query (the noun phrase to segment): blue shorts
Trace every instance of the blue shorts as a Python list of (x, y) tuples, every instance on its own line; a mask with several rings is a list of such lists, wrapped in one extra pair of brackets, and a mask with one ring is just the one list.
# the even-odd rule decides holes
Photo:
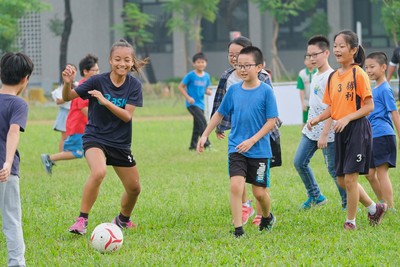
[(372, 146), (372, 133), (371, 126), (367, 118), (364, 117), (359, 119), (352, 121), (345, 127), (343, 131), (339, 133), (335, 133), (335, 151), (336, 173), (337, 176), (343, 176), (347, 174), (357, 173), (362, 174), (368, 174), (369, 170), (369, 165), (371, 160)]
[(237, 176), (241, 176), (245, 177), (247, 183), (266, 188), (270, 187), (270, 158), (250, 158), (246, 157), (239, 153), (230, 153), (229, 156), (229, 173), (230, 177)]
[(372, 155), (370, 164), (370, 168), (375, 168), (382, 165), (387, 163), (390, 169), (396, 167), (396, 160), (397, 152), (396, 137), (397, 136), (393, 135), (380, 136), (382, 137), (373, 138)]
[(83, 134), (75, 134), (67, 137), (67, 138), (64, 142), (63, 151), (68, 151), (72, 152), (73, 156), (77, 158), (82, 158), (84, 155), (82, 140), (82, 138)]

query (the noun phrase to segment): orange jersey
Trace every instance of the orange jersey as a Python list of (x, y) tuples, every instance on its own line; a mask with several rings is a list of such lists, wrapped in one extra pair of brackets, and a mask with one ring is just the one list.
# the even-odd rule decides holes
[[(337, 120), (342, 118), (351, 113), (353, 113), (364, 105), (365, 98), (372, 97), (371, 87), (368, 76), (362, 68), (356, 65), (342, 74), (337, 71), (334, 72), (330, 79), (329, 79), (324, 93), (323, 102), (331, 107), (331, 115), (332, 119)], [(357, 108), (357, 100), (359, 105)], [(355, 69), (355, 78), (354, 75), (354, 71)]]

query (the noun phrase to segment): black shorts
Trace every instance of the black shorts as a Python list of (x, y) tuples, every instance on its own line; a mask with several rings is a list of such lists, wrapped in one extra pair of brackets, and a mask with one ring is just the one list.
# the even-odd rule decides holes
[(229, 173), (230, 177), (237, 176), (242, 176), (246, 178), (246, 182), (257, 186), (269, 188), (270, 186), (270, 159), (266, 158), (248, 158), (239, 153), (230, 153), (229, 156)]
[(343, 176), (346, 174), (356, 173), (363, 174), (368, 174), (372, 150), (372, 137), (371, 126), (368, 120), (364, 117), (351, 122), (346, 126), (342, 132), (335, 134), (335, 148), (336, 170), (337, 176)]
[(393, 135), (380, 136), (382, 137), (373, 138), (372, 155), (371, 157), (370, 168), (375, 168), (382, 165), (387, 163), (390, 169), (396, 167), (396, 160), (397, 152), (396, 137), (397, 136)]
[(83, 144), (83, 148), (85, 152), (85, 155), (88, 149), (96, 147), (102, 150), (106, 158), (106, 165), (108, 165), (120, 167), (132, 167), (136, 165), (136, 162), (130, 149), (122, 149), (116, 148), (102, 144), (101, 144), (97, 142), (90, 141)]

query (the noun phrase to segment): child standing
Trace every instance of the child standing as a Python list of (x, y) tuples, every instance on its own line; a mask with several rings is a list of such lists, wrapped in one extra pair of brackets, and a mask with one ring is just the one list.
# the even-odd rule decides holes
[(89, 213), (97, 198), (100, 186), (106, 175), (106, 165), (112, 165), (124, 187), (124, 191), (122, 195), (120, 213), (112, 221), (121, 228), (130, 228), (135, 227), (130, 218), (140, 192), (139, 174), (136, 166), (136, 162), (131, 152), (132, 124), (132, 119), (135, 108), (142, 105), (142, 87), (139, 80), (129, 74), (132, 70), (139, 72), (146, 61), (141, 61), (136, 58), (133, 47), (123, 39), (113, 44), (110, 53), (109, 62), (111, 66), (111, 72), (95, 75), (71, 91), (71, 86), (75, 73), (69, 65), (62, 74), (64, 80), (63, 97), (66, 101), (80, 97), (84, 99), (89, 99), (88, 121), (83, 138), (83, 147), (90, 170), (90, 175), (83, 189), (80, 213), (76, 221), (68, 230), (72, 233), (84, 235), (86, 231)]
[(242, 218), (242, 198), (245, 182), (252, 184), (253, 194), (260, 204), (262, 211), (262, 215), (259, 230), (271, 230), (276, 219), (271, 212), (271, 206), (269, 192), (269, 175), (271, 152), (269, 134), (275, 124), (278, 114), (275, 97), (271, 87), (258, 79), (258, 74), (263, 68), (263, 54), (258, 48), (251, 46), (242, 49), (239, 53), (236, 66), (243, 81), (232, 85), (224, 97), (220, 106), (217, 111), (212, 117), (209, 124), (202, 135), (197, 146), (198, 152), (203, 152), (208, 136), (226, 115), (230, 114), (232, 126), (228, 143), (230, 186), (230, 203), (235, 230), (234, 234), (237, 238), (244, 234)]
[[(69, 160), (83, 157), (83, 152), (82, 137), (84, 133), (85, 127), (88, 121), (87, 117), (88, 115), (88, 109), (89, 99), (76, 98), (69, 102), (71, 102), (70, 110), (67, 119), (66, 129), (67, 137), (64, 143), (62, 152), (50, 155), (48, 154), (42, 154), (41, 159), (45, 170), (48, 174), (52, 175), (52, 169), (56, 161), (63, 160)], [(80, 61), (79, 65), (80, 73), (83, 78), (79, 81), (79, 85), (84, 82), (92, 76), (99, 73), (98, 58), (91, 54), (89, 54)]]
[(389, 209), (394, 210), (393, 193), (392, 185), (389, 176), (388, 169), (396, 167), (396, 135), (393, 126), (393, 122), (399, 135), (400, 131), (400, 117), (396, 105), (392, 89), (386, 79), (385, 74), (387, 66), (387, 56), (382, 52), (375, 52), (368, 55), (366, 59), (366, 71), (370, 79), (376, 81), (375, 87), (372, 91), (374, 103), (374, 109), (368, 117), (372, 127), (373, 146), (369, 172), (367, 177), (378, 199), (387, 203)]
[[(197, 145), (198, 139), (207, 126), (207, 122), (204, 113), (205, 106), (204, 101), (204, 94), (211, 95), (212, 92), (209, 87), (211, 83), (210, 79), (210, 75), (204, 71), (207, 65), (207, 61), (206, 57), (203, 53), (199, 52), (193, 56), (192, 60), (193, 62), (194, 70), (189, 72), (183, 79), (179, 85), (178, 88), (185, 98), (186, 100), (186, 106), (188, 110), (193, 117), (193, 128), (191, 140), (189, 150), (195, 150)], [(204, 147), (208, 147), (211, 145), (208, 139)]]
[(0, 91), (0, 191), (0, 207), (2, 214), (2, 229), (6, 239), (8, 255), (8, 266), (25, 266), (25, 247), (23, 234), (19, 182), (19, 176), (20, 156), (17, 148), (19, 141), (20, 132), (24, 132), (27, 120), (28, 110), (28, 105), (22, 98), (18, 97), (26, 87), (34, 66), (30, 58), (21, 53), (13, 53), (9, 52), (2, 57), (0, 62), (1, 78), (2, 85)]
[[(310, 161), (317, 149), (321, 149), (324, 157), (326, 166), (339, 191), (341, 199), (342, 208), (346, 208), (346, 191), (338, 185), (335, 170), (335, 158), (334, 135), (333, 127), (331, 117), (325, 121), (313, 127), (310, 131), (307, 126), (303, 127), (301, 139), (294, 158), (294, 165), (307, 190), (308, 198), (301, 206), (301, 209), (309, 209), (315, 206), (320, 206), (327, 203), (327, 199), (321, 192), (310, 165)], [(318, 71), (313, 77), (310, 86), (310, 98), (309, 105), (310, 107), (308, 117), (310, 120), (319, 115), (324, 111), (327, 105), (322, 102), (328, 77), (333, 70), (328, 63), (329, 53), (329, 42), (327, 38), (323, 36), (318, 35), (310, 38), (307, 47), (307, 52), (305, 57)]]
[(303, 128), (307, 122), (309, 109), (310, 88), (311, 80), (312, 82), (312, 77), (317, 71), (317, 70), (311, 62), (310, 58), (306, 57), (304, 57), (304, 64), (306, 67), (299, 71), (297, 79), (297, 87), (296, 87), (299, 91), (300, 98), (302, 109), (302, 119), (303, 125), (302, 124)]
[(338, 178), (338, 182), (341, 187), (346, 188), (347, 198), (347, 218), (344, 224), (344, 229), (349, 230), (356, 230), (356, 219), (357, 205), (359, 201), (368, 209), (368, 218), (372, 226), (380, 224), (388, 206), (384, 203), (377, 203), (373, 202), (358, 181), (359, 174), (367, 174), (369, 170), (369, 164), (371, 156), (372, 136), (370, 123), (366, 117), (374, 108), (369, 80), (367, 75), (362, 68), (365, 58), (365, 54), (363, 48), (359, 45), (357, 35), (353, 32), (348, 30), (344, 30), (335, 35), (333, 51), (337, 61), (342, 66), (330, 75), (324, 95), (323, 102), (328, 106), (320, 115), (309, 121), (308, 125), (309, 129), (320, 122), (330, 118), (337, 120), (334, 126), (335, 134), (335, 151), (336, 173)]

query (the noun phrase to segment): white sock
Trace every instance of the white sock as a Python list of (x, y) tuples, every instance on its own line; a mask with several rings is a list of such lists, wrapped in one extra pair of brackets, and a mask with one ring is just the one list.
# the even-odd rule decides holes
[(369, 206), (368, 205), (367, 209), (369, 213), (369, 214), (374, 215), (376, 212), (376, 203), (374, 202)]
[(252, 204), (251, 200), (249, 200), (247, 201), (243, 203), (242, 202), (242, 206), (251, 207), (252, 205)]
[(346, 220), (347, 223), (352, 223), (350, 224), (356, 225), (356, 219), (351, 219), (353, 220), (347, 219)]

